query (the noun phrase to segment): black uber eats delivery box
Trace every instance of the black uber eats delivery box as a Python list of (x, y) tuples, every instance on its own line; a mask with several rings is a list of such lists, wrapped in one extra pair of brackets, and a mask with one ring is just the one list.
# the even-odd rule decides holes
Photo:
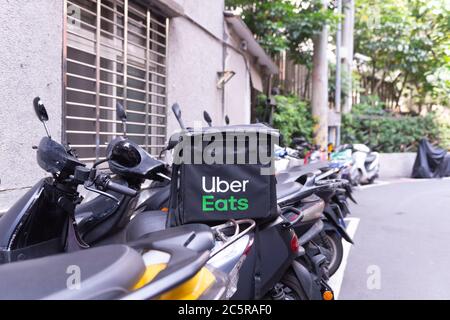
[(172, 226), (188, 223), (205, 223), (222, 222), (232, 219), (243, 219), (247, 218), (258, 220), (266, 219), (277, 214), (276, 189), (276, 182), (274, 174), (274, 162), (273, 155), (274, 145), (278, 140), (279, 135), (278, 131), (262, 124), (204, 128), (196, 131), (184, 132), (180, 138), (180, 142), (174, 150), (174, 160), (171, 185), (171, 193), (168, 224)]

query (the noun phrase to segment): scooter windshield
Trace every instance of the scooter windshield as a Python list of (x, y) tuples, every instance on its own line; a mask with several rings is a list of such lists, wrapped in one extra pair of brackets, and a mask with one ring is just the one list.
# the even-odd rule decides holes
[(66, 163), (71, 156), (67, 153), (66, 149), (62, 145), (48, 137), (45, 137), (41, 139), (37, 152), (37, 161), (40, 167), (46, 171), (50, 173), (55, 174), (62, 171), (65, 167)]

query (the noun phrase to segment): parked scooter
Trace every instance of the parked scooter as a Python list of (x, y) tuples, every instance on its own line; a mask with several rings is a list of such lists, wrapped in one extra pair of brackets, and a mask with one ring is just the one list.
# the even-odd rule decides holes
[[(317, 279), (295, 259), (306, 254), (304, 249), (298, 245), (298, 239), (291, 226), (303, 219), (303, 213), (296, 215), (294, 219), (287, 220), (286, 216), (291, 212), (290, 208), (280, 209), (278, 214), (263, 223), (257, 223), (257, 230), (254, 237), (258, 239), (254, 245), (243, 265), (240, 275), (236, 293), (231, 299), (256, 299), (267, 298), (280, 300), (303, 299), (322, 299), (324, 294), (332, 297), (332, 291), (322, 278)], [(173, 110), (182, 130), (187, 132), (181, 117), (181, 110), (176, 105)], [(210, 127), (212, 121), (206, 111), (204, 114), (205, 120)], [(255, 275), (255, 268), (258, 270)], [(230, 130), (235, 129), (230, 126)]]
[[(273, 283), (276, 279), (267, 270), (262, 280), (268, 283), (261, 282), (265, 292), (256, 294), (252, 290), (252, 285), (247, 281), (240, 281), (241, 289), (236, 293), (236, 297), (254, 298), (266, 296), (278, 299), (292, 299), (296, 298), (309, 299), (322, 299), (322, 292), (331, 292), (331, 289), (325, 284), (322, 276), (316, 277), (312, 276), (304, 267), (293, 261), (295, 257), (296, 251), (291, 252), (293, 240), (292, 235), (289, 231), (289, 223), (281, 219), (276, 223), (272, 223), (268, 229), (262, 228), (260, 232), (262, 238), (269, 239), (279, 232), (280, 236), (274, 238), (286, 240), (273, 248), (282, 253), (282, 248), (286, 247), (287, 255), (287, 261), (282, 259), (273, 263), (272, 262), (273, 272), (279, 275), (279, 282)], [(145, 225), (142, 229), (146, 232), (154, 231), (165, 227), (165, 212), (144, 212), (136, 215), (136, 217), (130, 222), (136, 226)], [(185, 126), (181, 120), (181, 112), (178, 106), (174, 106), (173, 109), (181, 127)], [(279, 272), (289, 265), (290, 260), (294, 269), (286, 275), (286, 279), (282, 277), (283, 273)], [(297, 285), (297, 289), (286, 287), (291, 284), (295, 286), (294, 277), (301, 277), (303, 284)], [(114, 170), (114, 165), (111, 169), (125, 180), (129, 179), (126, 173)], [(80, 209), (93, 208), (92, 204), (86, 203), (84, 207), (80, 205)], [(325, 257), (318, 252), (316, 255), (320, 255), (321, 259), (316, 259), (318, 265), (320, 260), (324, 261)], [(268, 256), (274, 254), (269, 250), (265, 250)], [(284, 210), (281, 214), (288, 214), (291, 210)], [(302, 218), (299, 214), (294, 220), (298, 221)], [(301, 253), (300, 251), (300, 256), (306, 254), (305, 250)], [(294, 292), (294, 295), (286, 294), (286, 292)], [(300, 285), (304, 285), (304, 289), (299, 289)], [(244, 277), (244, 279), (250, 279), (250, 273), (248, 277)], [(145, 223), (148, 217), (149, 223)], [(144, 223), (140, 223), (143, 219)], [(251, 268), (248, 272), (252, 272)]]
[[(333, 201), (337, 201), (337, 194), (342, 192), (338, 187), (348, 188), (345, 181), (339, 181), (339, 185), (328, 186), (323, 184), (315, 190), (321, 197), (312, 195), (312, 184), (307, 188), (299, 182), (301, 178), (313, 173), (319, 169), (327, 171), (329, 175), (338, 173), (339, 169), (334, 169), (331, 171), (329, 163), (316, 161), (310, 164), (294, 167), (283, 172), (277, 173), (277, 193), (278, 203), (282, 209), (289, 206), (291, 210), (288, 215), (291, 217), (296, 215), (293, 211), (304, 210), (305, 218), (294, 227), (300, 240), (300, 244), (309, 250), (306, 256), (310, 256), (308, 265), (315, 265), (309, 270), (315, 272), (318, 278), (322, 278), (326, 279), (337, 270), (342, 260), (343, 250), (341, 238), (343, 237), (352, 243), (351, 239), (347, 234), (345, 228), (345, 223), (341, 214)], [(212, 120), (205, 110), (204, 115), (205, 122), (211, 127)], [(323, 244), (320, 248), (315, 244), (310, 243), (313, 238), (316, 243)], [(315, 179), (315, 174), (310, 177)], [(329, 261), (324, 261), (325, 257)], [(312, 257), (317, 254), (317, 257)], [(343, 192), (346, 194), (347, 190)]]
[[(325, 202), (320, 198), (314, 195), (314, 193), (319, 193), (333, 192), (336, 186), (331, 184), (326, 185), (324, 184), (316, 186), (314, 181), (315, 175), (310, 175), (309, 180), (303, 185), (294, 180), (285, 183), (277, 177), (277, 201), (282, 210), (287, 210), (289, 219), (294, 219), (300, 212), (304, 215), (303, 219), (295, 224), (294, 228), (299, 238), (300, 245), (305, 248), (305, 254), (298, 259), (316, 279), (327, 280), (329, 275), (332, 275), (337, 269), (342, 259), (342, 250), (341, 238), (337, 234), (338, 223), (334, 220), (336, 227), (332, 227), (323, 214), (325, 207)], [(321, 247), (312, 241), (321, 238), (325, 242), (328, 237), (332, 237), (335, 242), (339, 241), (332, 253), (330, 248), (333, 243), (327, 243), (327, 246)], [(205, 110), (204, 115), (205, 121), (210, 125), (211, 119)], [(327, 204), (327, 212), (330, 206)]]
[(352, 147), (353, 151), (352, 155), (353, 159), (353, 164), (350, 172), (351, 180), (356, 184), (372, 184), (379, 174), (379, 166), (380, 168), (379, 160), (380, 156), (378, 152), (372, 152), (369, 147), (363, 144), (353, 144)]
[[(72, 252), (90, 248), (93, 244), (102, 245), (113, 243), (126, 243), (137, 249), (147, 252), (147, 248), (164, 248), (156, 243), (165, 243), (199, 253), (207, 252), (207, 257), (213, 266), (217, 267), (218, 279), (224, 277), (219, 269), (232, 271), (239, 267), (251, 246), (252, 237), (249, 233), (254, 227), (254, 222), (249, 219), (226, 223), (210, 228), (206, 225), (194, 224), (154, 233), (144, 227), (150, 225), (152, 220), (143, 214), (138, 220), (129, 220), (133, 212), (131, 203), (137, 195), (135, 185), (114, 181), (107, 173), (97, 173), (97, 166), (105, 160), (96, 162), (91, 169), (76, 159), (71, 150), (52, 140), (47, 128), (48, 115), (40, 99), (36, 98), (33, 103), (37, 116), (43, 123), (48, 136), (42, 139), (37, 150), (37, 159), (40, 166), (53, 176), (41, 180), (14, 205), (0, 220), (0, 262), (4, 264), (22, 260), (31, 259), (67, 252)], [(145, 178), (153, 178), (162, 169), (162, 163), (150, 157), (146, 159), (144, 151), (125, 139), (119, 139), (112, 144), (111, 155), (108, 159), (110, 166), (119, 172), (126, 172), (136, 181)], [(113, 211), (105, 211), (97, 216), (86, 217), (90, 222), (84, 230), (75, 221), (75, 207), (83, 200), (77, 191), (79, 185), (108, 198), (114, 204)], [(179, 258), (169, 254), (169, 263)], [(227, 288), (227, 295), (234, 293), (235, 288)], [(177, 250), (169, 248), (169, 252), (176, 254)], [(126, 166), (135, 160), (134, 166)], [(229, 230), (235, 230), (228, 237)], [(233, 247), (232, 253), (226, 251)], [(211, 285), (216, 282), (212, 277)], [(224, 258), (218, 258), (222, 253)]]
[[(351, 188), (348, 182), (339, 178), (339, 168), (333, 168), (326, 162), (316, 162), (311, 164), (293, 167), (278, 173), (276, 178), (281, 186), (286, 185), (290, 185), (293, 193), (297, 192), (300, 196), (302, 187), (308, 180), (314, 179), (314, 183), (323, 187), (315, 192), (315, 196), (323, 200), (325, 204), (321, 214), (321, 218), (324, 225), (323, 231), (313, 240), (324, 249), (323, 253), (327, 256), (328, 262), (329, 276), (333, 275), (337, 270), (342, 260), (343, 254), (342, 238), (350, 243), (354, 243), (345, 230), (346, 226), (344, 219), (345, 215), (349, 213), (347, 202), (347, 198), (354, 200), (351, 194)], [(292, 205), (298, 205), (294, 201)]]
[(0, 265), (0, 279), (2, 286), (0, 293), (0, 300), (9, 299), (44, 299), (48, 300), (125, 299), (141, 300), (156, 299), (218, 299), (223, 298), (229, 280), (219, 271), (205, 266), (209, 258), (209, 251), (199, 252), (186, 248), (180, 240), (184, 239), (183, 233), (177, 233), (183, 238), (179, 239), (172, 234), (167, 237), (160, 234), (154, 236), (151, 240), (147, 239), (131, 244), (131, 247), (123, 245), (109, 245), (39, 258)]
[[(90, 169), (76, 159), (71, 152), (48, 136), (42, 140), (38, 150), (38, 163), (54, 176), (40, 182), (11, 209), (0, 222), (0, 226), (5, 244), (2, 256), (9, 262), (16, 260), (50, 255), (60, 252), (70, 252), (88, 248), (93, 244), (99, 245), (143, 239), (147, 241), (155, 233), (145, 227), (156, 222), (152, 214), (139, 214), (129, 221), (135, 213), (131, 205), (137, 193), (136, 187), (140, 179), (154, 178), (162, 167), (156, 160), (143, 159), (144, 154), (137, 146), (123, 138), (116, 139), (110, 146), (107, 159), (111, 170), (119, 175), (129, 174), (130, 183), (115, 179), (105, 173), (97, 173), (98, 162)], [(231, 248), (230, 242), (219, 228), (228, 229), (243, 222), (241, 221), (226, 223), (212, 228), (223, 242), (219, 248), (215, 247), (214, 241), (199, 241), (206, 238), (208, 233), (200, 224), (196, 230), (192, 225), (166, 230), (163, 234), (186, 227), (191, 233), (183, 242), (187, 247), (198, 252), (204, 249), (211, 250), (209, 263), (224, 269), (228, 266), (229, 274), (242, 274), (239, 267), (242, 265), (243, 280), (237, 282), (237, 276), (231, 283), (238, 284), (229, 288), (224, 296), (229, 297), (237, 290), (235, 297), (284, 299), (308, 298), (321, 299), (324, 292), (332, 296), (330, 288), (320, 281), (314, 281), (313, 285), (302, 288), (299, 278), (304, 276), (299, 265), (294, 259), (303, 253), (299, 248), (296, 236), (290, 226), (303, 218), (300, 213), (292, 222), (285, 219), (286, 211), (281, 211), (274, 219), (258, 226), (260, 243), (257, 254), (253, 250), (247, 251), (254, 238), (251, 226), (243, 232), (236, 231), (231, 232), (230, 239), (241, 240), (242, 253), (233, 255), (238, 258), (236, 263), (223, 263), (224, 259), (219, 259), (219, 253)], [(85, 216), (86, 224), (76, 224), (74, 209), (82, 200), (77, 191), (78, 184), (83, 186), (108, 198), (115, 204), (114, 210), (97, 215)], [(258, 290), (254, 291), (254, 269), (247, 266), (254, 266), (255, 260), (264, 257), (263, 261), (268, 261), (276, 255), (283, 252), (283, 257), (261, 268)], [(40, 116), (46, 110), (39, 100), (35, 101), (35, 106)], [(249, 256), (249, 262), (242, 259), (242, 255)], [(191, 248), (195, 242), (201, 248)], [(47, 116), (41, 119), (44, 123), (48, 120)], [(51, 224), (55, 218), (61, 219)], [(50, 230), (43, 225), (51, 225)]]
[(350, 148), (349, 145), (339, 145), (330, 155), (330, 167), (338, 169), (339, 177), (340, 178), (346, 179), (352, 184), (350, 173), (353, 162), (351, 146)]

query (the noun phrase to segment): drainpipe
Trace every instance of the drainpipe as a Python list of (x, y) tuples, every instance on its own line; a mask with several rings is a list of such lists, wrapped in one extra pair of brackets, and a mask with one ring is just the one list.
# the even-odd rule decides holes
[[(335, 72), (336, 70), (335, 81), (335, 112), (339, 114), (336, 115), (339, 117), (339, 124), (336, 125), (336, 130), (335, 135), (336, 133), (335, 141), (333, 141), (336, 145), (340, 145), (340, 140), (341, 108), (341, 50), (342, 42), (341, 44), (342, 38), (342, 24), (340, 19), (337, 26), (336, 41), (336, 65)], [(337, 11), (340, 16), (342, 12), (342, 0), (337, 0)]]
[[(312, 84), (312, 98), (311, 96), (312, 113), (313, 117), (317, 122), (314, 129), (314, 143), (321, 146), (322, 148), (326, 148), (328, 141), (328, 61), (327, 57), (328, 39), (328, 27), (324, 26), (321, 32), (313, 37), (313, 44), (314, 48), (313, 57)], [(323, 7), (326, 8), (328, 4), (328, 0), (322, 0)]]
[[(227, 20), (223, 19), (223, 23), (222, 48), (222, 72), (225, 72), (226, 68), (227, 46), (228, 34), (227, 35), (226, 28), (226, 21)], [(224, 121), (225, 115), (225, 86), (226, 88), (225, 84), (222, 89), (222, 110), (221, 121)]]

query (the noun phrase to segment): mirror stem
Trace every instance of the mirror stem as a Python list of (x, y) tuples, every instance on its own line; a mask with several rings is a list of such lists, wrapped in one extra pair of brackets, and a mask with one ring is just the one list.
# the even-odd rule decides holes
[(104, 158), (106, 159), (100, 160), (94, 163), (93, 168), (96, 168), (97, 166), (110, 160), (109, 158)]
[(47, 126), (45, 121), (42, 121), (43, 124), (48, 137), (49, 138), (51, 139), (51, 135), (50, 134)]

